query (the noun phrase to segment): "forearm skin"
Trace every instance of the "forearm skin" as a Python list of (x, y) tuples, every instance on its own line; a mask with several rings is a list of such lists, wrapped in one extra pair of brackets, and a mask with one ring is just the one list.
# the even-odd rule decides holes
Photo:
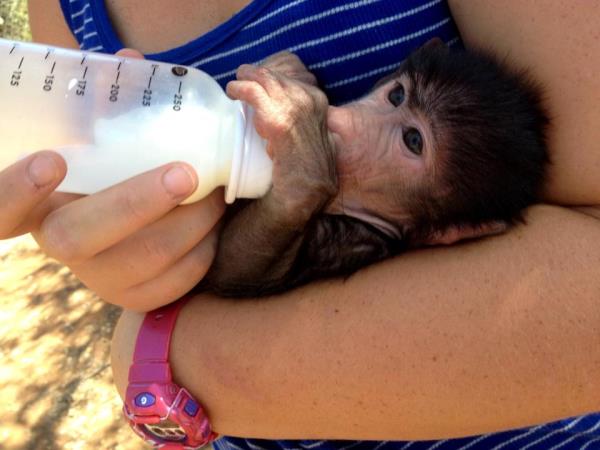
[[(514, 428), (600, 410), (600, 220), (563, 208), (541, 206), (530, 209), (526, 224), (500, 236), (457, 246), (411, 252), (360, 271), (349, 279), (315, 283), (273, 299), (238, 302), (200, 295), (185, 307), (174, 332), (171, 359), (177, 381), (192, 391), (206, 406), (217, 431), (229, 435), (266, 438), (429, 439), (457, 437)], [(116, 329), (113, 362), (116, 384), (122, 395), (140, 316), (127, 312)]]

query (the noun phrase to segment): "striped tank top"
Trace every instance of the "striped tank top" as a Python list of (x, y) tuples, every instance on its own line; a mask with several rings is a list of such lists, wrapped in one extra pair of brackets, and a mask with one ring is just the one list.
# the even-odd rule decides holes
[[(450, 46), (461, 46), (461, 41), (444, 0), (255, 0), (225, 23), (182, 46), (163, 52), (145, 55), (150, 59), (196, 67), (210, 74), (223, 86), (234, 77), (236, 68), (243, 63), (258, 63), (275, 52), (286, 50), (296, 53), (316, 76), (333, 105), (347, 102), (366, 93), (379, 78), (395, 69), (408, 53), (432, 37), (439, 37)], [(277, 441), (223, 437), (214, 443), (215, 450), (401, 450), (527, 450), (600, 450), (600, 414), (591, 414), (538, 426), (465, 438), (434, 441), (369, 441), (293, 440)], [(83, 50), (113, 53), (124, 47), (111, 24), (103, 0), (60, 0), (65, 19)]]

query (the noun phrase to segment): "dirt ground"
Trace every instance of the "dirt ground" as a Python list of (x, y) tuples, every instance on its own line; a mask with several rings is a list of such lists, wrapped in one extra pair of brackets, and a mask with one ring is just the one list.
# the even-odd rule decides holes
[[(29, 236), (0, 243), (0, 450), (8, 450), (143, 449), (148, 448), (129, 428), (122, 418), (119, 398), (114, 387), (109, 363), (111, 335), (120, 310), (101, 301), (75, 279), (68, 269), (43, 255)], [(0, 0), (0, 36), (14, 39), (27, 40), (31, 37), (27, 26), (26, 0)]]
[(33, 240), (29, 236), (9, 241), (0, 241), (0, 399), (0, 449), (52, 450), (57, 449), (140, 449), (148, 448), (128, 428), (121, 416), (119, 398), (114, 387), (109, 363), (111, 338), (114, 325), (120, 313), (119, 309), (103, 302), (87, 289), (64, 267), (41, 253)]

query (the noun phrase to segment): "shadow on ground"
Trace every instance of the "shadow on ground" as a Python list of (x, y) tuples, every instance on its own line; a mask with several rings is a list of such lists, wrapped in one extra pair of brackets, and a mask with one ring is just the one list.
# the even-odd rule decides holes
[(128, 428), (121, 416), (119, 398), (114, 387), (110, 367), (110, 339), (120, 310), (101, 301), (81, 284), (66, 268), (45, 256), (29, 236), (0, 246), (0, 400), (0, 449), (52, 450), (75, 449), (130, 449), (135, 450), (147, 448)]

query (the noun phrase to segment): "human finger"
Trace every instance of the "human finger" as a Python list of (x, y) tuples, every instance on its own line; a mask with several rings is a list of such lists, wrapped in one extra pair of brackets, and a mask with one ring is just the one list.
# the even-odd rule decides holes
[(172, 302), (190, 291), (206, 274), (215, 256), (218, 243), (218, 228), (214, 228), (206, 237), (184, 256), (158, 277), (113, 295), (103, 296), (104, 300), (131, 310), (140, 311), (148, 311)]
[(102, 286), (109, 285), (114, 293), (148, 281), (157, 277), (195, 247), (214, 227), (220, 219), (225, 209), (222, 189), (218, 189), (204, 199), (189, 205), (181, 206), (171, 211), (163, 217), (113, 246), (82, 263), (71, 266), (73, 273), (89, 287), (94, 290), (101, 290)]
[(197, 178), (193, 169), (185, 163), (172, 163), (139, 175), (93, 195), (81, 198), (54, 211), (45, 218), (40, 228), (34, 235), (40, 246), (47, 254), (69, 265), (81, 262), (108, 248), (147, 225), (157, 220), (184, 200), (197, 188)]
[(139, 51), (131, 48), (123, 48), (115, 53), (115, 55), (137, 59), (144, 59), (144, 55)]
[(40, 228), (46, 217), (53, 211), (60, 208), (66, 204), (76, 200), (84, 196), (76, 194), (57, 192), (53, 192), (50, 196), (45, 199), (34, 207), (20, 224), (15, 228), (11, 234), (13, 237), (31, 232)]
[(15, 235), (15, 230), (20, 227), (34, 208), (45, 200), (60, 183), (66, 174), (66, 165), (63, 159), (56, 153), (49, 151), (42, 151), (29, 156), (19, 161), (0, 172), (0, 239), (11, 237)]

